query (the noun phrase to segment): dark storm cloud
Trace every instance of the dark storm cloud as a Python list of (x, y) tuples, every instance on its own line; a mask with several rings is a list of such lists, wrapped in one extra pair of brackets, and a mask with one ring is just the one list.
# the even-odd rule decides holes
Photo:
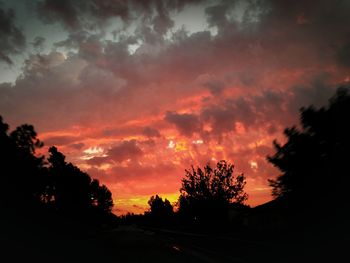
[[(273, 134), (277, 131), (277, 127), (284, 127), (297, 122), (298, 113), (301, 107), (312, 105), (319, 107), (325, 105), (328, 99), (334, 92), (335, 87), (332, 87), (326, 80), (319, 77), (310, 82), (308, 86), (299, 86), (291, 87), (288, 93), (286, 92), (274, 90), (264, 90), (256, 94), (242, 97), (232, 98), (221, 98), (218, 103), (211, 104), (202, 108), (199, 114), (181, 114), (174, 112), (167, 112), (165, 120), (175, 125), (180, 134), (190, 137), (194, 132), (205, 136), (209, 135), (214, 138), (221, 140), (222, 136), (231, 132), (237, 132), (236, 122), (244, 125), (245, 130), (250, 131), (258, 130), (262, 128), (269, 134)], [(211, 128), (209, 132), (202, 130), (203, 127), (209, 124)]]
[[(70, 125), (77, 121), (88, 123), (95, 118), (99, 120), (112, 120), (104, 112), (109, 112), (109, 116), (124, 116), (137, 111), (144, 112), (142, 105), (157, 105), (159, 111), (165, 111), (171, 108), (162, 108), (161, 103), (170, 103), (177, 99), (195, 94), (198, 90), (193, 82), (199, 75), (206, 74), (214, 77), (203, 84), (215, 94), (219, 93), (226, 86), (233, 83), (236, 78), (240, 81), (237, 96), (243, 98), (231, 98), (232, 103), (228, 102), (215, 106), (207, 105), (198, 112), (203, 112), (201, 118), (212, 121), (218, 132), (230, 130), (241, 114), (245, 116), (242, 121), (249, 126), (260, 116), (254, 106), (250, 105), (254, 100), (245, 96), (248, 88), (265, 90), (269, 87), (286, 90), (302, 80), (310, 68), (324, 67), (335, 61), (330, 58), (335, 50), (330, 45), (333, 40), (342, 38), (344, 28), (339, 25), (340, 33), (332, 32), (335, 37), (329, 39), (329, 43), (319, 40), (323, 35), (319, 26), (326, 23), (318, 21), (322, 18), (319, 14), (314, 19), (312, 13), (323, 13), (309, 8), (309, 4), (291, 4), (291, 14), (287, 14), (286, 7), (274, 1), (260, 2), (261, 9), (271, 11), (260, 14), (260, 19), (255, 28), (239, 31), (227, 17), (230, 13), (221, 9), (215, 15), (215, 22), (223, 15), (227, 19), (233, 34), (221, 34), (220, 29), (218, 36), (213, 37), (208, 30), (191, 34), (183, 34), (173, 43), (169, 43), (158, 46), (149, 44), (153, 41), (159, 45), (158, 34), (147, 25), (140, 34), (149, 45), (144, 44), (131, 56), (127, 46), (136, 42), (135, 37), (127, 37), (116, 42), (108, 41), (100, 41), (99, 37), (83, 31), (71, 31), (70, 39), (60, 45), (78, 48), (78, 54), (69, 55), (67, 59), (58, 52), (30, 57), (25, 64), (23, 76), (16, 82), (14, 89), (10, 91), (3, 89), (0, 93), (1, 110), (26, 117), (33, 122), (36, 116), (41, 116), (41, 123), (46, 123), (52, 116), (50, 109), (57, 115), (57, 126)], [(127, 6), (136, 12), (139, 8), (148, 14), (153, 10), (156, 16), (163, 12), (167, 15), (171, 9), (175, 10), (183, 8), (185, 1), (162, 1), (161, 7), (157, 7), (158, 1), (130, 1)], [(57, 8), (53, 0), (40, 2), (47, 8), (62, 10), (73, 8), (81, 11), (67, 12), (77, 14), (89, 14), (87, 7), (77, 5), (80, 1), (63, 1), (63, 7)], [(301, 77), (280, 81), (286, 74), (295, 74), (294, 70), (305, 72)], [(182, 134), (193, 134), (194, 130), (201, 128), (196, 120), (195, 128), (181, 129)], [(337, 21), (346, 22), (345, 11), (340, 11), (340, 17)], [(119, 115), (118, 110), (129, 106), (134, 108)], [(230, 6), (230, 11), (234, 6), (233, 1), (218, 2)], [(304, 13), (303, 24), (298, 24), (298, 15)], [(332, 6), (329, 12), (334, 15), (337, 8)], [(181, 121), (172, 119), (173, 124), (180, 126)], [(216, 124), (217, 120), (223, 119), (227, 115), (231, 121), (222, 120)], [(98, 5), (102, 2), (82, 1)], [(314, 42), (309, 35), (318, 35)], [(326, 45), (323, 57), (318, 56)], [(73, 19), (61, 18), (62, 23)], [(256, 4), (249, 9), (257, 10)], [(47, 108), (47, 113), (43, 112), (41, 108)], [(226, 75), (234, 76), (227, 80)], [(321, 9), (317, 4), (314, 9)], [(211, 6), (216, 7), (215, 1)], [(107, 1), (112, 5), (114, 1)], [(155, 100), (155, 93), (159, 99)], [(153, 96), (149, 95), (151, 89)], [(273, 119), (274, 113), (269, 118)]]
[(38, 36), (36, 37), (35, 37), (32, 43), (31, 43), (34, 49), (38, 51), (41, 51), (44, 47), (44, 46), (46, 39), (44, 37)]
[(350, 68), (350, 43), (347, 43), (339, 49), (338, 54), (338, 62), (342, 65), (348, 68)]
[(104, 163), (119, 163), (129, 159), (135, 160), (143, 155), (143, 151), (141, 149), (137, 144), (136, 140), (131, 140), (129, 141), (123, 141), (118, 145), (115, 146), (108, 150), (105, 157), (92, 157), (94, 158), (88, 160), (87, 163), (91, 165), (100, 165)]
[(137, 144), (136, 140), (132, 140), (130, 141), (124, 141), (120, 144), (110, 149), (107, 153), (110, 159), (117, 162), (121, 162), (128, 159), (131, 159), (139, 157), (143, 155), (143, 152)]
[(53, 52), (46, 55), (40, 54), (30, 56), (30, 58), (26, 60), (21, 77), (17, 79), (12, 88), (4, 88), (0, 89), (0, 111), (6, 113), (17, 125), (24, 121), (34, 123), (39, 126), (44, 127), (44, 130), (66, 127), (78, 122), (94, 123), (98, 120), (102, 122), (105, 118), (109, 118), (114, 112), (118, 115), (116, 110), (119, 106), (112, 105), (110, 101), (119, 99), (118, 93), (124, 84), (124, 81), (120, 79), (107, 69), (96, 66), (74, 55), (68, 58), (59, 52)]
[(210, 124), (212, 128), (211, 134), (212, 133), (216, 133), (214, 134), (220, 135), (224, 133), (232, 131), (234, 128), (234, 124), (237, 119), (236, 115), (231, 103), (229, 101), (225, 101), (226, 106), (220, 105), (212, 105), (204, 109), (203, 110), (201, 114), (201, 119), (205, 122)]
[(214, 80), (209, 80), (202, 85), (207, 88), (208, 88), (213, 95), (220, 95), (225, 87), (225, 83), (224, 83), (220, 80), (212, 79)]
[[(173, 27), (174, 23), (170, 17), (169, 12), (174, 10), (179, 11), (188, 3), (198, 3), (203, 1), (195, 0), (179, 0), (175, 1), (171, 0), (146, 0), (142, 1), (136, 0), (106, 0), (102, 1), (96, 0), (44, 0), (37, 4), (38, 15), (41, 20), (47, 23), (61, 22), (69, 31), (77, 31), (85, 29), (90, 30), (102, 25), (111, 17), (119, 17), (126, 23), (128, 23), (135, 19), (142, 16), (144, 20), (149, 20), (153, 26), (155, 31), (160, 34), (165, 34), (169, 28)], [(153, 11), (157, 14), (153, 18)]]
[(189, 114), (187, 113), (181, 114), (174, 112), (167, 112), (165, 116), (164, 120), (175, 125), (179, 132), (181, 134), (185, 136), (190, 137), (194, 134), (193, 133), (197, 132), (201, 130), (201, 124), (199, 120), (198, 116), (197, 116), (193, 114)]
[(151, 127), (145, 127), (142, 132), (142, 134), (150, 138), (156, 137), (160, 137), (161, 136), (160, 132), (156, 129)]
[(42, 2), (39, 2), (37, 6), (39, 18), (48, 23), (61, 22), (69, 29), (75, 29), (80, 26), (79, 24), (78, 15), (86, 9), (86, 5), (85, 1), (81, 1), (77, 0), (76, 1), (70, 0), (46, 0)]
[(210, 26), (217, 26), (220, 28), (221, 28), (225, 27), (228, 22), (227, 19), (226, 12), (228, 11), (229, 3), (224, 4), (220, 3), (220, 4), (215, 5), (208, 7), (207, 7), (205, 11), (207, 15), (207, 19)]
[(10, 56), (20, 53), (25, 47), (26, 41), (21, 29), (16, 26), (15, 21), (15, 12), (12, 8), (7, 10), (3, 9), (0, 1), (0, 61), (4, 62), (10, 65), (14, 64)]
[(96, 0), (92, 0), (90, 4), (91, 11), (92, 15), (93, 15), (102, 19), (111, 17), (116, 16), (120, 17), (124, 20), (128, 20), (130, 13), (130, 8), (127, 0), (108, 0), (102, 1)]
[[(346, 0), (341, 0), (331, 3), (325, 0), (315, 2), (310, 0), (306, 1), (280, 1), (274, 0), (270, 2), (271, 10), (270, 14), (262, 19), (262, 26), (283, 32), (283, 28), (287, 29), (283, 35), (285, 41), (292, 41), (292, 43), (305, 43), (305, 45), (310, 45), (310, 53), (312, 52), (311, 47), (314, 53), (318, 56), (319, 63), (326, 63), (329, 58), (337, 60), (337, 55), (342, 54), (342, 50), (346, 52), (346, 44), (349, 43), (349, 33), (348, 26), (350, 22), (350, 2)], [(267, 32), (272, 33), (269, 29)]]
[(0, 83), (0, 89), (2, 90), (6, 90), (11, 89), (12, 85), (11, 83), (3, 82), (4, 83)]
[(207, 107), (202, 111), (201, 116), (202, 120), (211, 124), (214, 134), (218, 135), (235, 130), (235, 123), (238, 122), (242, 123), (247, 128), (252, 128), (259, 124), (270, 121), (271, 116), (276, 114), (276, 109), (280, 111), (282, 109), (283, 95), (273, 91), (265, 90), (255, 95), (249, 95), (242, 97), (225, 99), (218, 104), (215, 104)]
[(164, 35), (168, 30), (174, 26), (174, 21), (170, 18), (169, 13), (169, 12), (164, 5), (163, 2), (160, 1), (156, 3), (157, 16), (153, 19), (154, 30), (159, 34)]
[[(218, 1), (206, 8), (207, 20), (210, 26), (218, 28), (217, 40), (221, 41), (221, 45), (226, 45), (230, 42), (234, 44), (235, 49), (245, 53), (264, 54), (265, 59), (269, 60), (270, 67), (274, 64), (284, 66), (299, 66), (316, 60), (323, 64), (338, 61), (341, 66), (347, 66), (349, 61), (348, 54), (349, 33), (348, 26), (350, 22), (350, 1), (340, 0), (331, 4), (328, 0), (316, 1), (288, 1), (268, 0), (266, 1)], [(258, 60), (252, 62), (257, 64)]]
[(312, 85), (311, 87), (297, 86), (293, 87), (291, 90), (294, 96), (293, 101), (288, 104), (289, 109), (287, 110), (290, 112), (298, 112), (301, 107), (305, 107), (311, 105), (317, 107), (321, 107), (327, 104), (328, 100), (334, 93), (336, 87), (333, 86), (326, 82), (321, 80), (322, 79), (317, 79)]
[(285, 127), (292, 123), (296, 123), (296, 118), (301, 107), (312, 105), (319, 107), (325, 105), (328, 99), (334, 92), (335, 88), (328, 83), (319, 81), (310, 83), (308, 86), (298, 86), (290, 88), (289, 93), (281, 91), (265, 90), (255, 95), (250, 95), (243, 97), (239, 97), (235, 99), (226, 99), (220, 103), (212, 105), (204, 109), (200, 115), (200, 119), (205, 122), (210, 123), (213, 129), (211, 133), (218, 136), (231, 131), (235, 131), (235, 121), (244, 124), (245, 128), (252, 130), (264, 127), (268, 128), (268, 133), (274, 133), (276, 130), (275, 124)]
[(91, 37), (89, 33), (87, 31), (81, 30), (80, 31), (76, 31), (70, 32), (68, 36), (65, 40), (59, 41), (54, 44), (55, 47), (63, 47), (69, 49), (78, 49), (80, 46), (80, 44), (86, 41)]

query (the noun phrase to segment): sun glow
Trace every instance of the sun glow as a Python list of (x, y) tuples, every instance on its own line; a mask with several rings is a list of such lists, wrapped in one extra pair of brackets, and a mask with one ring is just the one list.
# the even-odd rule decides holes
[(94, 155), (103, 153), (103, 148), (95, 146), (94, 147), (90, 147), (87, 149), (83, 151), (85, 153), (90, 155)]
[(168, 144), (167, 148), (172, 149), (174, 149), (176, 145), (176, 143), (172, 140), (170, 140)]
[(255, 161), (251, 161), (250, 164), (250, 168), (254, 171), (256, 172), (258, 169), (258, 163)]
[(203, 140), (199, 140), (201, 139), (192, 141), (193, 144), (203, 144), (204, 143)]

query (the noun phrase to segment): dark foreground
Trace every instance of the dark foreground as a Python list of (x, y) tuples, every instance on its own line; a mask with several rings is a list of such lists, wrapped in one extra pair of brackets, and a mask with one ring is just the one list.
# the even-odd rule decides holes
[(325, 230), (323, 226), (315, 225), (306, 233), (294, 229), (286, 233), (278, 233), (278, 231), (250, 231), (233, 233), (229, 231), (225, 233), (196, 233), (188, 231), (169, 230), (164, 228), (148, 227), (142, 227), (134, 225), (121, 225), (101, 230), (92, 229), (80, 225), (68, 230), (58, 228), (52, 231), (52, 227), (44, 227), (40, 222), (16, 224), (6, 221), (1, 221), (0, 246), (0, 262), (313, 262), (317, 261), (328, 262), (348, 262), (350, 257), (347, 253), (347, 246), (349, 242), (349, 233), (344, 230), (344, 223), (334, 224)]

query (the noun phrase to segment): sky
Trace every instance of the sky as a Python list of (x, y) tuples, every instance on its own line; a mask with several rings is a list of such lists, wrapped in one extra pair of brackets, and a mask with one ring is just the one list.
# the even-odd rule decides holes
[(274, 154), (273, 140), (284, 141), (283, 129), (298, 124), (299, 108), (312, 105), (324, 106), (337, 87), (350, 84), (350, 1), (266, 0), (99, 0), (0, 0), (0, 113), (12, 129), (23, 123), (33, 124), (45, 146), (43, 151), (54, 144), (68, 159), (112, 190), (116, 214), (141, 213), (148, 209), (147, 200), (155, 193), (174, 202), (178, 197), (184, 170), (193, 166), (213, 165), (222, 158), (235, 165), (235, 174), (244, 173), (247, 179), (246, 191), (249, 195), (248, 204), (254, 206), (272, 199), (267, 180), (278, 175), (279, 171), (266, 161), (266, 156)]

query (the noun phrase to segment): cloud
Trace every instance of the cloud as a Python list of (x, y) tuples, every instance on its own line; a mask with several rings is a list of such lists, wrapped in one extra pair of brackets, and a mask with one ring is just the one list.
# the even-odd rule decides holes
[(251, 95), (241, 96), (234, 98), (221, 98), (202, 106), (197, 114), (181, 114), (174, 112), (167, 112), (164, 120), (175, 125), (180, 134), (190, 137), (195, 133), (199, 134), (204, 137), (209, 136), (221, 139), (223, 135), (233, 133), (250, 132), (254, 130), (265, 129), (269, 134), (273, 134), (277, 131), (277, 127), (285, 127), (297, 122), (298, 113), (301, 107), (311, 105), (318, 107), (325, 105), (329, 97), (333, 94), (335, 87), (331, 85), (324, 79), (319, 76), (314, 79), (308, 85), (291, 87), (288, 92), (272, 90), (263, 90)]
[(112, 177), (108, 174), (107, 174), (105, 170), (99, 169), (95, 167), (92, 167), (88, 169), (85, 171), (95, 179), (98, 179), (103, 184), (108, 184), (113, 182), (113, 177)]
[(19, 29), (15, 23), (15, 11), (12, 9), (5, 10), (0, 5), (0, 61), (4, 62), (9, 65), (14, 64), (10, 56), (18, 54), (25, 48), (26, 42), (25, 36), (24, 36), (22, 31)]
[(92, 159), (87, 160), (87, 163), (91, 165), (100, 165), (104, 163), (120, 163), (127, 160), (135, 160), (140, 157), (144, 154), (140, 147), (137, 144), (136, 140), (132, 140), (128, 141), (123, 141), (117, 145), (111, 148), (106, 152), (105, 156), (101, 156), (90, 158)]
[(347, 43), (340, 48), (338, 52), (338, 62), (342, 65), (346, 67), (350, 67), (350, 43)]
[(293, 101), (289, 103), (288, 108), (289, 106), (289, 112), (299, 112), (300, 107), (306, 107), (310, 105), (317, 107), (321, 107), (327, 104), (328, 100), (334, 93), (336, 87), (329, 84), (329, 83), (318, 80), (311, 86), (297, 86), (291, 89), (293, 93)]
[(201, 119), (202, 119), (207, 123), (209, 123), (213, 132), (219, 135), (222, 133), (232, 131), (236, 120), (235, 113), (234, 109), (232, 109), (232, 105), (228, 100), (226, 106), (216, 105), (211, 106), (203, 110), (201, 114)]
[(224, 83), (220, 80), (214, 79), (210, 79), (206, 81), (203, 84), (204, 87), (208, 88), (213, 95), (221, 95), (222, 92), (225, 87), (225, 83)]
[(156, 8), (158, 15), (154, 17), (153, 22), (154, 30), (159, 34), (164, 35), (168, 30), (174, 26), (174, 21), (170, 18), (169, 13), (169, 12), (164, 5), (164, 2), (160, 1), (156, 2)]
[[(102, 121), (106, 119), (112, 119), (116, 108), (111, 101), (117, 101), (121, 98), (117, 96), (126, 82), (107, 69), (93, 65), (89, 65), (87, 61), (77, 56), (67, 57), (62, 53), (58, 52), (53, 52), (46, 55), (32, 55), (26, 62), (22, 75), (16, 82), (11, 89), (0, 89), (0, 110), (5, 113), (14, 121), (15, 125), (24, 122), (30, 122), (42, 127), (63, 129), (78, 123), (92, 123), (99, 119)], [(50, 122), (50, 127), (44, 124)], [(111, 112), (107, 116), (106, 112)]]
[(31, 43), (35, 50), (39, 51), (43, 50), (46, 39), (45, 38), (40, 36), (36, 36), (33, 41), (32, 43)]
[[(55, 105), (55, 115), (60, 116), (57, 125), (69, 126), (78, 121), (83, 124), (98, 120), (102, 122), (132, 118), (141, 113), (145, 116), (151, 113), (162, 114), (168, 110), (174, 112), (179, 109), (172, 108), (173, 103), (189, 96), (193, 96), (201, 91), (196, 81), (201, 75), (215, 76), (202, 83), (214, 94), (219, 94), (225, 98), (228, 94), (220, 94), (226, 89), (237, 88), (233, 99), (240, 109), (233, 109), (228, 101), (221, 107), (204, 105), (203, 117), (209, 120), (219, 119), (229, 114), (230, 120), (222, 123), (214, 123), (218, 132), (232, 129), (233, 111), (236, 116), (244, 112), (247, 124), (252, 123), (253, 108), (249, 107), (250, 101), (240, 97), (260, 89), (285, 89), (295, 84), (292, 75), (301, 74), (296, 77), (300, 82), (309, 74), (307, 70), (300, 70), (300, 68), (311, 68), (318, 65), (317, 60), (310, 49), (304, 50), (303, 30), (317, 30), (313, 27), (296, 30), (300, 26), (294, 21), (281, 20), (287, 27), (287, 31), (292, 30), (298, 36), (291, 46), (279, 39), (271, 42), (272, 34), (269, 28), (275, 28), (280, 32), (284, 32), (279, 24), (273, 24), (274, 18), (280, 7), (276, 4), (274, 9), (268, 13), (261, 14), (259, 27), (251, 31), (238, 30), (234, 28), (234, 22), (230, 22), (226, 31), (230, 29), (232, 34), (220, 34), (214, 38), (209, 31), (186, 34), (175, 42), (164, 41), (152, 46), (147, 34), (160, 36), (145, 22), (149, 31), (136, 28), (135, 32), (142, 32), (137, 38), (145, 40), (134, 54), (129, 53), (128, 46), (136, 40), (130, 36), (112, 41), (104, 41), (90, 33), (79, 31), (70, 31), (76, 37), (71, 45), (78, 47), (78, 53), (71, 53), (68, 57), (58, 52), (47, 55), (33, 56), (28, 60), (23, 79), (17, 82), (10, 96), (18, 100), (17, 116), (24, 111), (26, 116), (38, 114), (39, 109), (26, 105), (25, 109), (20, 105), (27, 104), (20, 99), (32, 89), (31, 101), (42, 108), (47, 108), (51, 105)], [(158, 7), (152, 1), (143, 5), (136, 3), (132, 10), (136, 12), (150, 12)], [(74, 1), (67, 1), (67, 5), (73, 5), (81, 16), (86, 16), (85, 7), (77, 7)], [(165, 9), (178, 8), (185, 5), (166, 3)], [(141, 53), (142, 48), (147, 50), (149, 46), (158, 50), (152, 55), (148, 52)], [(191, 129), (187, 132), (182, 128), (181, 133), (193, 133)], [(303, 60), (294, 60), (302, 55)], [(129, 108), (128, 112), (124, 112), (122, 108)], [(50, 116), (42, 116), (46, 121)], [(41, 111), (39, 115), (47, 115)], [(269, 6), (275, 5), (272, 1)], [(231, 9), (238, 8), (233, 5)]]
[(61, 21), (68, 29), (73, 29), (79, 26), (78, 15), (82, 11), (86, 8), (86, 4), (84, 4), (84, 1), (78, 1), (64, 0), (60, 1), (52, 0), (44, 0), (46, 1), (36, 3), (37, 5), (39, 16), (42, 20), (48, 23), (53, 23), (57, 21)]
[(101, 166), (103, 164), (109, 163), (110, 161), (110, 159), (106, 157), (96, 156), (97, 157), (92, 157), (92, 158), (87, 160), (86, 163), (94, 167), (95, 166)]
[(107, 153), (108, 157), (114, 161), (119, 162), (121, 162), (128, 159), (133, 159), (139, 157), (143, 155), (143, 151), (137, 146), (136, 140), (133, 140), (129, 141), (124, 141), (120, 144), (110, 149)]
[(194, 133), (202, 131), (201, 130), (201, 124), (197, 116), (193, 114), (183, 113), (185, 114), (179, 114), (175, 112), (167, 112), (165, 116), (164, 120), (175, 125), (180, 134), (185, 135), (183, 136), (191, 137)]
[(145, 1), (131, 0), (120, 1), (110, 0), (101, 1), (91, 0), (81, 1), (83, 0), (65, 0), (61, 1), (49, 0), (45, 0), (37, 4), (37, 8), (40, 19), (46, 23), (60, 22), (70, 31), (90, 30), (105, 26), (110, 18), (114, 17), (118, 17), (126, 24), (141, 17), (143, 22), (149, 23), (157, 34), (163, 35), (175, 25), (169, 14), (172, 11), (178, 12), (188, 3), (202, 2), (197, 0), (193, 1), (165, 1), (149, 0)]
[(51, 137), (46, 137), (44, 141), (45, 145), (50, 146), (59, 146), (71, 144), (76, 141), (79, 140), (79, 137), (73, 136), (53, 136)]
[(85, 145), (84, 143), (74, 143), (67, 146), (69, 146), (69, 147), (77, 150), (81, 150)]
[(144, 135), (150, 138), (156, 137), (160, 137), (161, 136), (160, 132), (156, 129), (149, 127), (145, 127), (142, 132)]
[[(166, 191), (169, 189), (164, 189), (168, 184), (171, 185), (174, 181), (178, 183), (179, 177), (182, 173), (178, 173), (178, 169), (176, 169), (173, 165), (169, 164), (158, 164), (157, 166), (147, 165), (140, 165), (136, 163), (131, 163), (127, 166), (117, 165), (112, 168), (110, 172), (114, 178), (115, 182), (124, 182), (122, 183), (133, 182), (143, 180), (145, 186), (146, 185), (146, 180), (153, 183), (148, 187), (155, 188), (152, 184), (164, 185), (162, 191)], [(138, 185), (135, 185), (135, 189), (136, 188), (142, 189), (142, 184)], [(158, 180), (158, 183), (154, 182)]]

